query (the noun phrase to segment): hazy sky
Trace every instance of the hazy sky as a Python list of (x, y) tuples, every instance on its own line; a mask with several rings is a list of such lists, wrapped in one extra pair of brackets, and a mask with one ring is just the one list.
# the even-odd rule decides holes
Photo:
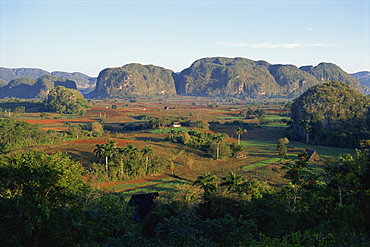
[(118, 67), (133, 62), (158, 65), (178, 72), (188, 67), (198, 58), (218, 56), (248, 58), (254, 60), (264, 60), (272, 64), (316, 65), (321, 62), (331, 62), (338, 65), (347, 72), (370, 71), (370, 0), (256, 0), (252, 1), (246, 0), (120, 0), (46, 0), (42, 1), (18, 0), (0, 0), (0, 67), (15, 68), (23, 67), (40, 68), (51, 71), (81, 72), (95, 77), (103, 69), (109, 67)]

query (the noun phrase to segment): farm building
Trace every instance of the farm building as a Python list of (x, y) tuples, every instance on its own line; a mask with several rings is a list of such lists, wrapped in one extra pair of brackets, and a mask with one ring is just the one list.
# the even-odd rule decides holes
[(154, 199), (159, 196), (158, 192), (154, 192), (154, 193), (143, 194), (133, 195), (132, 196), (128, 203), (129, 206), (134, 207), (133, 219), (136, 221), (140, 221), (144, 219), (151, 211)]
[(317, 162), (321, 161), (321, 159), (317, 152), (314, 150), (309, 149), (305, 149), (305, 151), (308, 155), (308, 161), (313, 162)]
[(181, 127), (181, 123), (179, 122), (173, 122), (171, 125), (171, 127)]

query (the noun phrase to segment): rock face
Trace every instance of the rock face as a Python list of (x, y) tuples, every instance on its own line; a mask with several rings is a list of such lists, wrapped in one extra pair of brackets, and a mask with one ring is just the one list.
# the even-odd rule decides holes
[(359, 80), (361, 84), (362, 85), (370, 88), (370, 71), (362, 71), (360, 72), (359, 72), (351, 74), (351, 75)]
[(362, 87), (358, 79), (350, 75), (341, 69), (341, 68), (334, 64), (330, 63), (321, 63), (315, 67), (311, 66), (304, 66), (300, 67), (300, 69), (309, 73), (316, 77), (319, 81), (340, 81), (344, 82), (349, 85), (361, 92), (362, 91)]
[(345, 72), (335, 65), (328, 63), (322, 63), (315, 67), (311, 66), (306, 66), (299, 68), (293, 65), (273, 65), (263, 61), (255, 61), (243, 58), (234, 58), (215, 57), (211, 58), (205, 58), (195, 61), (191, 66), (180, 73), (176, 81), (176, 87), (178, 95), (209, 96), (236, 97), (245, 98), (284, 97), (297, 97), (309, 88), (320, 83), (330, 80), (342, 81), (362, 92), (362, 88), (358, 80)]
[(276, 82), (271, 74), (269, 73), (267, 63), (262, 61), (256, 61), (258, 62), (243, 58), (228, 58), (217, 57), (213, 58), (205, 58), (195, 61), (191, 66), (180, 73), (176, 82), (176, 87), (178, 95), (211, 96), (225, 96), (248, 97), (257, 98), (263, 96), (267, 96), (268, 97), (276, 95), (279, 86)]
[[(44, 70), (27, 68), (15, 69), (0, 68), (0, 87), (14, 89), (14, 85), (5, 86), (9, 81), (26, 77), (36, 79), (45, 75), (62, 77), (75, 82), (79, 91), (88, 97), (99, 99), (106, 98), (149, 97), (178, 95), (201, 96), (211, 97), (215, 96), (224, 97), (249, 98), (296, 98), (312, 86), (328, 81), (341, 81), (346, 83), (362, 93), (370, 93), (370, 72), (361, 72), (350, 75), (333, 63), (321, 63), (316, 66), (303, 66), (299, 68), (293, 65), (271, 64), (265, 61), (255, 61), (244, 58), (209, 57), (197, 60), (190, 66), (177, 75), (171, 70), (153, 65), (144, 65), (136, 63), (128, 64), (122, 67), (105, 69), (101, 71), (97, 79), (78, 72), (72, 73), (57, 71), (50, 73)], [(31, 87), (25, 78), (12, 84), (26, 84), (18, 87), (17, 91), (26, 91), (20, 87)], [(20, 94), (7, 90), (9, 96), (0, 91), (0, 97), (16, 97)], [(44, 86), (46, 91), (50, 89), (46, 81)], [(36, 91), (32, 95), (39, 95)]]
[[(86, 94), (92, 91), (95, 87), (97, 78), (95, 77), (90, 77), (82, 73), (76, 72), (71, 73), (59, 71), (49, 72), (41, 69), (29, 68), (22, 68), (12, 69), (8, 68), (0, 67), (0, 80), (8, 82), (25, 77), (33, 79), (37, 79), (44, 75), (50, 75), (67, 79), (75, 82), (77, 88), (81, 93)], [(7, 83), (0, 82), (0, 87), (5, 85)]]
[(44, 98), (49, 92), (52, 88), (59, 86), (63, 86), (67, 88), (73, 89), (77, 89), (75, 82), (67, 79), (53, 76), (49, 75), (44, 75), (37, 79), (33, 79), (24, 77), (10, 81), (7, 85), (1, 87), (0, 94), (0, 98), (13, 97), (24, 99), (40, 98)]
[(128, 64), (122, 67), (105, 69), (99, 73), (95, 90), (91, 94), (91, 98), (109, 98), (113, 97), (115, 98), (136, 97), (167, 96), (176, 95), (175, 84), (174, 79), (176, 75), (173, 71), (160, 67), (152, 65), (143, 65), (134, 63), (132, 64)]
[(82, 73), (76, 72), (70, 73), (59, 71), (55, 71), (51, 73), (51, 75), (64, 78), (71, 80), (75, 82), (77, 86), (77, 88), (82, 94), (86, 94), (94, 90), (96, 85), (97, 79), (96, 77), (90, 77)]

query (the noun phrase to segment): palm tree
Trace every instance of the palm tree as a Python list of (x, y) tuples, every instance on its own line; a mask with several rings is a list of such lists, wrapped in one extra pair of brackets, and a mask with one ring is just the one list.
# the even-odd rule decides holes
[(153, 155), (153, 151), (151, 147), (149, 146), (145, 146), (141, 151), (142, 155), (145, 157), (146, 163), (145, 162), (146, 166), (145, 172), (147, 172), (148, 169), (149, 157)]
[(127, 143), (125, 149), (124, 147), (124, 151), (127, 157), (130, 158), (134, 158), (139, 152), (139, 151), (133, 144), (129, 143)]
[(220, 159), (219, 158), (219, 156), (220, 146), (219, 148), (220, 143), (224, 140), (224, 136), (223, 135), (219, 133), (219, 134), (214, 135), (212, 139), (213, 139), (213, 142), (215, 142), (217, 146), (216, 153), (216, 160)]
[(209, 195), (211, 191), (216, 191), (217, 187), (217, 183), (216, 185), (218, 179), (217, 178), (215, 175), (211, 175), (208, 171), (205, 175), (198, 176), (193, 184), (194, 185), (198, 185), (204, 190), (204, 194), (207, 195)]
[(96, 144), (96, 148), (93, 152), (98, 158), (105, 157), (105, 169), (107, 173), (109, 168), (108, 163), (108, 159), (113, 156), (116, 151), (116, 146), (115, 146), (117, 142), (113, 141), (114, 140), (109, 140), (108, 143), (100, 145), (98, 144)]
[(221, 186), (228, 186), (228, 191), (240, 191), (241, 186), (245, 181), (246, 180), (242, 177), (237, 175), (233, 172), (230, 171), (228, 175), (224, 178), (225, 182), (222, 183)]
[(93, 154), (99, 158), (99, 162), (101, 162), (101, 160), (103, 149), (103, 145), (96, 144), (96, 148), (94, 149)]
[(238, 127), (235, 132), (238, 136), (238, 144), (240, 145), (241, 140), (240, 142), (241, 133), (242, 134), (247, 132), (247, 130), (240, 127)]

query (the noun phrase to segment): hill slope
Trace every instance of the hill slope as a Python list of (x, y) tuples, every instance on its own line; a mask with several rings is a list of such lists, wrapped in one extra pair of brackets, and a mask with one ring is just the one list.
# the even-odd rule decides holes
[(163, 95), (176, 95), (174, 79), (176, 75), (173, 71), (157, 66), (151, 65), (143, 65), (135, 63), (129, 64), (122, 67), (105, 69), (99, 73), (95, 90), (90, 94), (94, 98), (104, 98), (115, 97), (117, 98), (134, 97), (138, 96), (143, 97)]
[(180, 73), (176, 81), (176, 85), (177, 93), (181, 95), (206, 96), (239, 97), (243, 98), (278, 97), (297, 97), (309, 88), (313, 86), (329, 80), (333, 80), (342, 81), (350, 85), (362, 93), (362, 88), (358, 80), (344, 71), (336, 65), (328, 63), (320, 63), (317, 67), (310, 66), (306, 66), (299, 68), (293, 65), (273, 65), (263, 61), (255, 61), (244, 58), (211, 57), (197, 60), (191, 66)]
[[(25, 77), (33, 79), (37, 79), (45, 75), (50, 75), (63, 78), (74, 81), (76, 83), (77, 89), (83, 93), (87, 93), (91, 91), (95, 88), (97, 77), (90, 77), (82, 73), (76, 72), (71, 73), (67, 72), (58, 71), (50, 72), (40, 69), (32, 68), (18, 68), (12, 69), (8, 68), (0, 67), (0, 80), (8, 82)], [(6, 83), (0, 83), (0, 86), (4, 85)]]
[(360, 81), (361, 85), (363, 85), (370, 88), (370, 71), (363, 71), (359, 72), (351, 74), (352, 76), (356, 78)]
[(59, 86), (63, 86), (67, 88), (76, 89), (76, 82), (64, 78), (48, 75), (44, 75), (37, 79), (33, 79), (25, 77), (17, 79), (12, 80), (5, 86), (1, 87), (0, 94), (0, 98), (13, 97), (24, 99), (40, 98), (44, 98), (52, 88)]

